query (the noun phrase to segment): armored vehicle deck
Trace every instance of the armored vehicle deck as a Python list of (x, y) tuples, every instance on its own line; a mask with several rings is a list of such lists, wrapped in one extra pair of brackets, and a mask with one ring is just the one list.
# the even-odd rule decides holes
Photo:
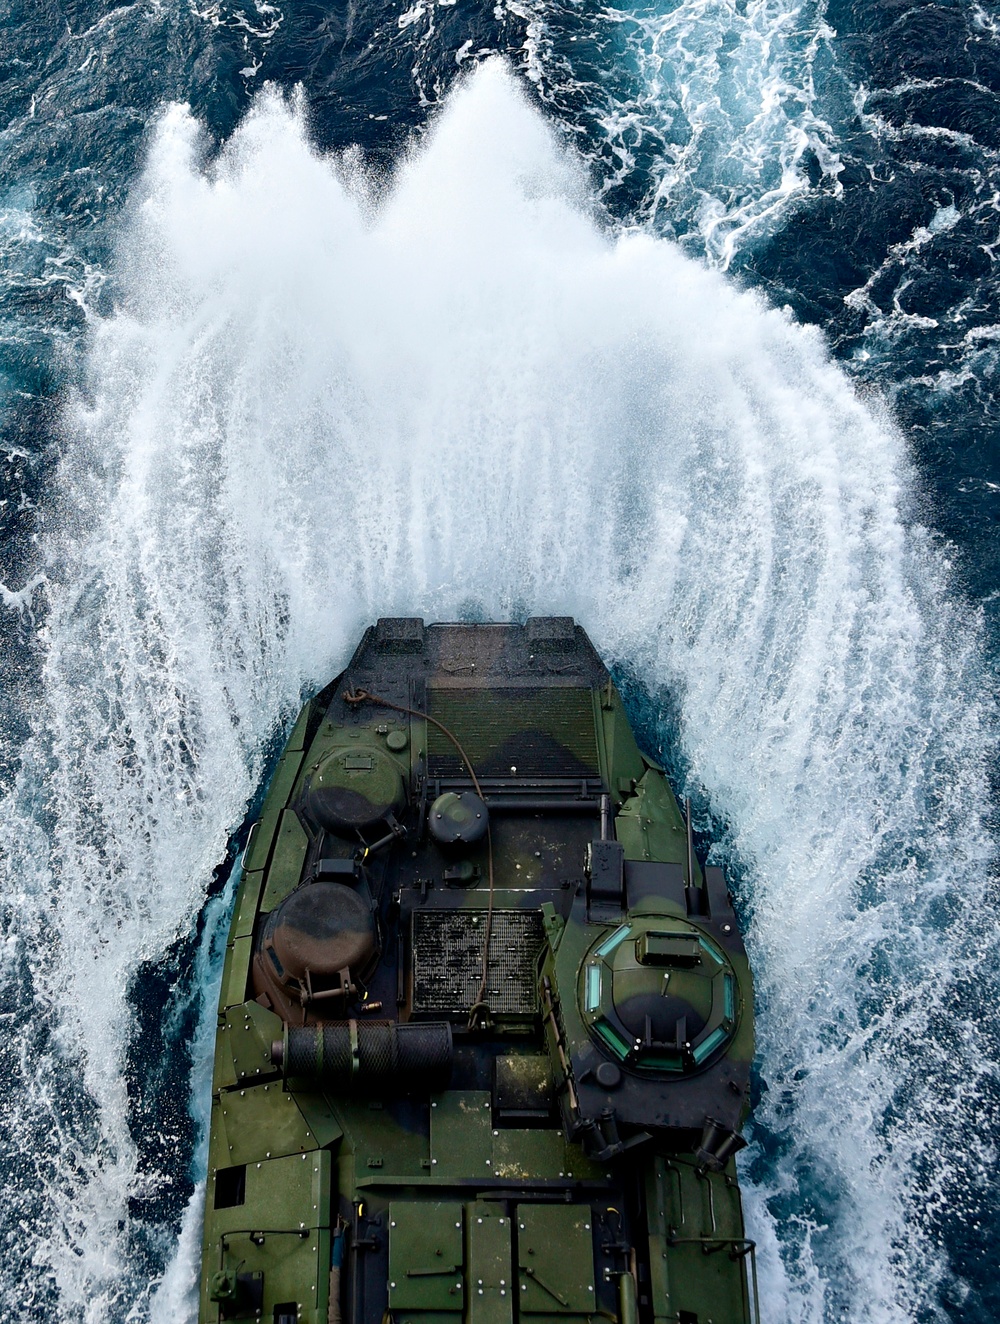
[(567, 618), (535, 618), (522, 625), (428, 625), (417, 619), (384, 619), (366, 632), (347, 670), (303, 709), (278, 765), (244, 858), (222, 982), (214, 1074), (200, 1307), (202, 1321), (263, 1320), (270, 1324), (588, 1324), (757, 1324), (755, 1275), (733, 1160), (746, 1111), (753, 1040), (751, 977), (721, 872), (699, 866), (682, 813), (661, 771), (639, 752), (614, 684), (583, 631)]

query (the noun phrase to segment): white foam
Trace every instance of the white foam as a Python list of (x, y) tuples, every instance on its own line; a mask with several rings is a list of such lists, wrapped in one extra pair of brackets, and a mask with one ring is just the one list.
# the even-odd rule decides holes
[(685, 249), (726, 270), (738, 253), (781, 229), (804, 196), (818, 188), (837, 195), (842, 167), (832, 115), (850, 115), (850, 86), (837, 69), (824, 0), (691, 0), (641, 8), (554, 6), (546, 0), (503, 0), (502, 8), (526, 25), (523, 56), (529, 77), (560, 118), (588, 128), (595, 171), (618, 214), (627, 209), (633, 221), (682, 237)]
[[(5, 837), (15, 843), (16, 941), (53, 1043), (37, 1046), (15, 1107), (56, 1130), (30, 1235), (35, 1277), (52, 1282), (63, 1320), (149, 1312), (150, 1278), (137, 1277), (129, 1196), (163, 1179), (139, 1170), (128, 1122), (129, 981), (194, 923), (210, 875), (260, 778), (266, 742), (308, 689), (329, 679), (364, 624), (379, 614), (575, 613), (604, 652), (680, 702), (682, 752), (729, 830), (726, 849), (745, 869), (752, 955), (761, 993), (759, 1155), (748, 1167), (751, 1227), (761, 1239), (766, 1318), (814, 1322), (839, 1312), (878, 1323), (909, 1317), (945, 1269), (923, 1220), (954, 1177), (942, 1150), (943, 1109), (967, 1117), (977, 1027), (943, 1052), (934, 1019), (996, 933), (981, 900), (986, 709), (979, 693), (976, 629), (948, 602), (946, 561), (905, 517), (909, 476), (901, 441), (888, 422), (859, 401), (819, 339), (648, 235), (607, 236), (591, 221), (582, 176), (495, 62), (466, 82), (373, 212), (368, 182), (310, 150), (301, 110), (265, 93), (218, 160), (205, 166), (197, 125), (176, 106), (161, 117), (134, 210), (121, 235), (118, 311), (93, 327), (87, 392), (70, 415), (50, 549), (45, 704), (16, 797), (3, 807)], [(181, 1317), (197, 1250), (196, 1201), (155, 1308)], [(48, 1082), (62, 1071), (84, 1088), (67, 1125)]]

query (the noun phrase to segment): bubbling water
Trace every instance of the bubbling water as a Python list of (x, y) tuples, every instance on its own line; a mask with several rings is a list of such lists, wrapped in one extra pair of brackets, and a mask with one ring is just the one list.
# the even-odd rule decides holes
[[(26, 1269), (67, 1320), (192, 1313), (197, 1198), (157, 1299), (134, 1262), (131, 1200), (167, 1177), (140, 1167), (129, 1118), (130, 991), (138, 973), (192, 928), (212, 872), (263, 774), (268, 744), (307, 690), (336, 672), (363, 626), (378, 614), (500, 619), (535, 612), (575, 614), (605, 656), (643, 679), (653, 720), (669, 692), (682, 758), (724, 828), (724, 851), (741, 879), (759, 995), (760, 1103), (745, 1177), (769, 1320), (817, 1321), (840, 1314), (890, 1322), (926, 1309), (945, 1267), (933, 1233), (934, 1202), (953, 1195), (956, 1175), (937, 1152), (976, 1105), (974, 1061), (996, 1061), (991, 1025), (965, 1018), (946, 1044), (938, 1032), (962, 982), (997, 937), (981, 911), (989, 843), (981, 821), (990, 723), (975, 628), (948, 599), (946, 559), (907, 517), (911, 475), (891, 422), (859, 400), (817, 336), (648, 235), (605, 233), (592, 217), (587, 182), (500, 62), (488, 62), (461, 85), (389, 182), (369, 179), (356, 158), (322, 159), (309, 145), (306, 109), (267, 91), (215, 160), (184, 108), (164, 112), (120, 242), (117, 310), (93, 323), (86, 388), (70, 412), (50, 557), (44, 704), (16, 791), (3, 808), (18, 883), (6, 971), (31, 989), (45, 1033), (28, 1047), (9, 1111), (43, 1155)], [(67, 1104), (52, 1079), (69, 1070), (77, 1089)]]

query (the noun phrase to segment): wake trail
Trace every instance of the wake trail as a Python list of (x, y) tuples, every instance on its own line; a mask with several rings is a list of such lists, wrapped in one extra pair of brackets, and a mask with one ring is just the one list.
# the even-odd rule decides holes
[[(49, 543), (44, 704), (16, 787), (1, 808), (12, 902), (3, 975), (32, 1027), (5, 1110), (23, 1161), (37, 1163), (36, 1184), (2, 1216), (27, 1228), (0, 1279), (6, 1301), (26, 1284), (65, 1321), (190, 1314), (198, 1238), (196, 1196), (178, 1248), (167, 1222), (144, 1224), (134, 1201), (169, 1181), (187, 1191), (189, 1153), (152, 1171), (138, 1160), (127, 1062), (135, 1043), (135, 979), (193, 930), (212, 872), (264, 775), (271, 743), (307, 691), (337, 671), (364, 625), (379, 615), (484, 618), (573, 613), (606, 657), (643, 681), (650, 715), (678, 713), (680, 756), (724, 828), (721, 850), (739, 878), (759, 996), (759, 1103), (744, 1171), (769, 1320), (906, 1319), (930, 1308), (946, 1268), (934, 1224), (940, 1202), (975, 1202), (990, 1156), (946, 1157), (981, 1105), (997, 1059), (994, 1021), (969, 1009), (965, 982), (996, 983), (997, 924), (986, 904), (991, 847), (982, 816), (993, 720), (976, 623), (950, 598), (947, 559), (912, 517), (912, 473), (891, 421), (860, 401), (816, 335), (687, 259), (671, 242), (600, 228), (587, 180), (498, 61), (466, 80), (388, 183), (311, 150), (304, 107), (267, 92), (211, 164), (195, 121), (178, 106), (163, 113), (119, 246), (117, 310), (94, 323), (86, 386), (67, 415), (65, 453)], [(216, 966), (206, 954), (192, 978), (210, 1008)], [(210, 1036), (192, 1049), (200, 1099)], [(170, 1261), (155, 1303), (148, 1264)]]

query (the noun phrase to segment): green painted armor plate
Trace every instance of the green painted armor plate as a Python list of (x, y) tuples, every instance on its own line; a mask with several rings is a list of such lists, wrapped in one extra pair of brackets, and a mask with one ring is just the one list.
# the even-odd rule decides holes
[(276, 1324), (539, 1324), (548, 1319), (625, 1324), (758, 1324), (753, 1245), (746, 1239), (735, 1161), (747, 1108), (753, 1037), (751, 976), (722, 873), (697, 861), (684, 816), (662, 771), (639, 751), (614, 682), (584, 633), (570, 618), (535, 618), (522, 625), (436, 625), (386, 618), (366, 632), (347, 670), (305, 706), (282, 754), (245, 854), (222, 980), (213, 1087), (200, 1308), (202, 1322), (250, 1320)]

